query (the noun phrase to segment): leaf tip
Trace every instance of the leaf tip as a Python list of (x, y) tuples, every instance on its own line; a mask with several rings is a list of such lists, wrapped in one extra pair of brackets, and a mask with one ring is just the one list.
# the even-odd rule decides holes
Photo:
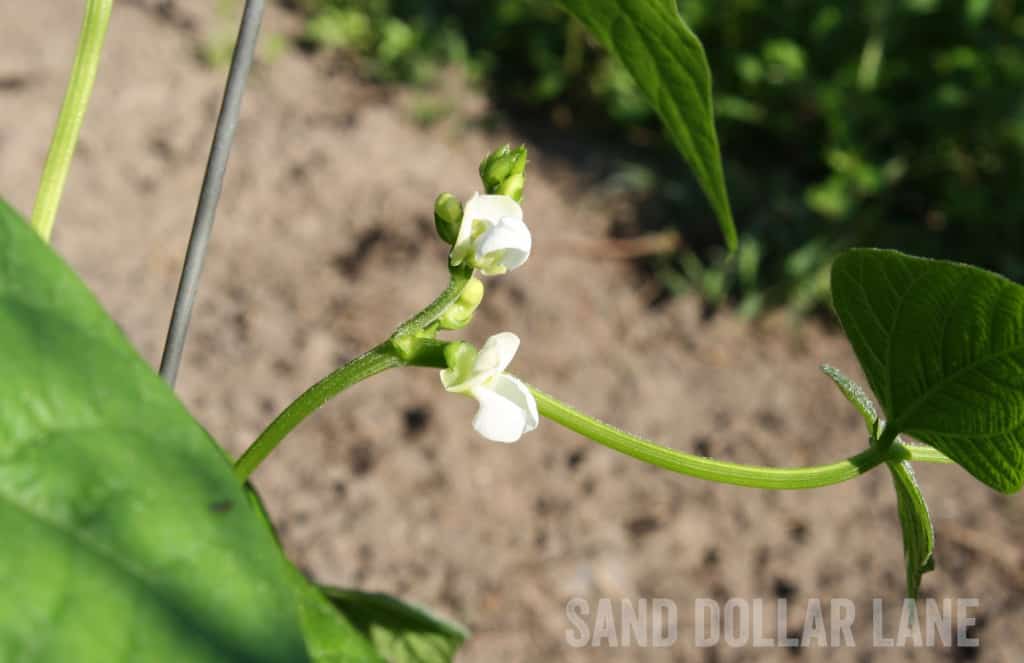
[(719, 205), (715, 205), (715, 213), (717, 217), (719, 226), (722, 233), (725, 245), (729, 253), (734, 253), (738, 248), (738, 234), (727, 193), (724, 192), (724, 184), (723, 186), (723, 193)]

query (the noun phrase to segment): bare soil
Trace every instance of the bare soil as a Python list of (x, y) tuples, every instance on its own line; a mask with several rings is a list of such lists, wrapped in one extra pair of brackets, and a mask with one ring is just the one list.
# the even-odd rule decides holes
[[(461, 621), (474, 631), (460, 661), (758, 661), (1021, 660), (1024, 511), (1019, 497), (998, 496), (953, 467), (923, 466), (918, 473), (938, 528), (937, 570), (924, 578), (925, 597), (977, 597), (979, 650), (895, 650), (871, 648), (871, 598), (897, 610), (905, 581), (894, 494), (885, 472), (810, 493), (774, 493), (702, 483), (635, 462), (547, 422), (517, 445), (494, 444), (477, 437), (469, 425), (475, 404), (443, 393), (435, 371), (413, 369), (382, 375), (341, 396), (304, 423), (255, 476), (292, 559), (321, 581), (399, 594)], [(443, 288), (445, 249), (431, 234), (431, 201), (443, 189), (466, 197), (478, 187), (475, 168), (482, 155), (500, 143), (525, 139), (510, 128), (482, 130), (487, 101), (456, 84), (457, 112), (426, 130), (414, 122), (410, 93), (372, 87), (321, 57), (289, 50), (258, 64), (249, 87), (178, 388), (182, 400), (230, 453), (237, 454), (299, 391), (376, 342)], [(632, 222), (635, 210), (585, 177), (611, 157), (582, 143), (569, 150), (527, 140), (533, 158), (525, 208), (537, 247), (527, 267), (489, 283), (488, 297), (467, 335), (476, 342), (499, 330), (513, 330), (525, 340), (512, 369), (527, 380), (610, 422), (684, 450), (752, 464), (795, 465), (829, 462), (859, 451), (866, 442), (860, 419), (816, 368), (826, 361), (856, 374), (856, 361), (842, 336), (811, 320), (796, 329), (776, 315), (751, 326), (726, 312), (706, 319), (697, 300), (682, 297), (652, 308), (656, 288), (627, 261), (599, 260), (575, 247), (575, 237), (603, 237), (614, 223)], [(198, 46), (232, 32), (232, 20), (201, 0), (123, 0), (116, 5), (106, 53), (56, 231), (55, 247), (78, 270), (150, 363), (157, 364), (225, 74), (197, 59)], [(0, 1), (0, 180), (5, 197), (29, 211), (73, 52), (81, 3)], [(798, 631), (809, 598), (849, 597), (857, 606), (856, 649), (693, 648), (693, 602), (699, 597), (791, 599), (790, 631)], [(566, 644), (566, 602), (571, 598), (670, 598), (679, 606), (679, 641), (671, 648), (573, 648)], [(296, 33), (297, 18), (273, 7), (263, 38)]]

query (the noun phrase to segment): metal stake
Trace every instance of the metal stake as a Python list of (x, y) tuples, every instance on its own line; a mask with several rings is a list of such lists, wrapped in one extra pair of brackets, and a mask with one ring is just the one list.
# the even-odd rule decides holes
[(246, 0), (243, 14), (199, 199), (160, 366), (160, 376), (173, 387), (180, 364), (199, 281), (221, 191), (230, 151), (238, 121), (242, 97), (253, 58), (266, 0)]

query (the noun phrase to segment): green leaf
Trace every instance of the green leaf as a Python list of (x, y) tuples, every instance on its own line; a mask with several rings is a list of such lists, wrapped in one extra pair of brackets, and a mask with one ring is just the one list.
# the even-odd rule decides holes
[(645, 94), (665, 126), (675, 146), (689, 164), (716, 214), (728, 248), (734, 250), (738, 242), (728, 196), (714, 121), (710, 72), (706, 56), (700, 41), (681, 18), (675, 0), (562, 0), (562, 6), (587, 26), (606, 48), (624, 64)]
[(864, 391), (862, 387), (836, 368), (829, 365), (822, 365), (821, 369), (836, 385), (851, 404), (858, 410), (865, 422), (869, 435), (874, 439), (878, 433), (878, 417), (874, 404)]
[(307, 659), (284, 559), (233, 475), (226, 456), (131, 346), (78, 278), (7, 205), (1, 205), (0, 220), (0, 541), (0, 661), (89, 663), (128, 660), (149, 663), (245, 662), (290, 663)]
[(390, 663), (449, 663), (469, 634), (462, 626), (436, 617), (422, 608), (405, 603), (386, 595), (331, 588), (324, 588), (325, 593), (339, 610), (367, 637), (372, 641), (378, 653)]
[(0, 198), (0, 224), (13, 223), (13, 222), (26, 223), (18, 212), (12, 207), (2, 198)]
[(835, 307), (870, 384), (885, 411), (889, 426), (934, 446), (985, 484), (1005, 493), (1018, 491), (1024, 482), (1024, 288), (1000, 276), (968, 265), (905, 256), (895, 251), (856, 249), (843, 253), (832, 266), (832, 288)]
[[(294, 599), (298, 609), (307, 650), (312, 663), (385, 663), (377, 654), (369, 640), (337, 609), (318, 587), (313, 584), (296, 568), (288, 561), (288, 573)], [(268, 514), (258, 493), (247, 483), (246, 491), (253, 508), (259, 516), (265, 528), (275, 540), (277, 536)]]
[(912, 468), (908, 462), (887, 462), (893, 480), (897, 495), (898, 514), (901, 525), (906, 568), (907, 594), (908, 598), (917, 598), (922, 575), (934, 569), (934, 533), (929, 511), (916, 481)]
[(400, 659), (381, 658), (368, 636), (351, 622), (331, 601), (323, 592), (295, 570), (294, 575), (294, 586), (298, 602), (309, 655), (314, 663), (391, 663)]

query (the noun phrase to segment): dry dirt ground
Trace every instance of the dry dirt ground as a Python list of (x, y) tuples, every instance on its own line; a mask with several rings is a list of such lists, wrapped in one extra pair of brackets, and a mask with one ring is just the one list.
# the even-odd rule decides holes
[[(703, 483), (637, 463), (546, 422), (516, 446), (488, 443), (469, 427), (474, 403), (444, 394), (433, 371), (414, 369), (379, 376), (332, 402), (299, 428), (255, 477), (292, 558), (321, 581), (399, 594), (464, 622), (474, 631), (460, 661), (758, 661), (1021, 660), (1023, 502), (992, 493), (953, 467), (921, 466), (919, 476), (938, 526), (937, 571), (925, 577), (925, 596), (977, 598), (979, 650), (890, 650), (871, 647), (871, 598), (881, 597), (894, 612), (904, 584), (893, 489), (885, 472), (812, 493), (771, 493)], [(445, 250), (430, 232), (431, 201), (442, 188), (467, 196), (477, 187), (475, 164), (494, 145), (523, 138), (507, 128), (486, 134), (458, 115), (426, 131), (411, 121), (402, 94), (378, 90), (295, 50), (261, 62), (252, 76), (178, 389), (183, 401), (230, 452), (237, 453), (305, 386), (378, 341), (443, 287)], [(842, 337), (809, 322), (796, 332), (772, 319), (750, 327), (727, 313), (703, 320), (698, 302), (683, 298), (652, 309), (652, 289), (628, 263), (596, 260), (572, 250), (567, 238), (602, 235), (631, 212), (579, 177), (607, 157), (583, 146), (567, 151), (529, 142), (532, 162), (526, 210), (537, 251), (525, 269), (490, 283), (489, 295), (467, 336), (477, 341), (498, 330), (513, 330), (525, 339), (514, 372), (591, 413), (681, 449), (738, 461), (775, 465), (825, 463), (861, 450), (865, 442), (859, 419), (816, 368), (823, 361), (854, 371), (855, 360)], [(54, 241), (151, 363), (158, 359), (225, 73), (196, 59), (196, 46), (229, 28), (228, 20), (202, 0), (121, 0), (116, 7), (103, 64)], [(29, 210), (73, 50), (81, 3), (0, 1), (0, 188), (15, 206)], [(790, 630), (797, 630), (809, 598), (849, 597), (857, 604), (856, 649), (693, 648), (693, 604), (700, 597), (791, 599)], [(566, 601), (571, 599), (666, 597), (678, 605), (679, 641), (671, 648), (574, 648), (566, 644)], [(295, 33), (296, 19), (274, 7), (263, 35)], [(463, 92), (467, 116), (487, 111), (485, 101)]]

